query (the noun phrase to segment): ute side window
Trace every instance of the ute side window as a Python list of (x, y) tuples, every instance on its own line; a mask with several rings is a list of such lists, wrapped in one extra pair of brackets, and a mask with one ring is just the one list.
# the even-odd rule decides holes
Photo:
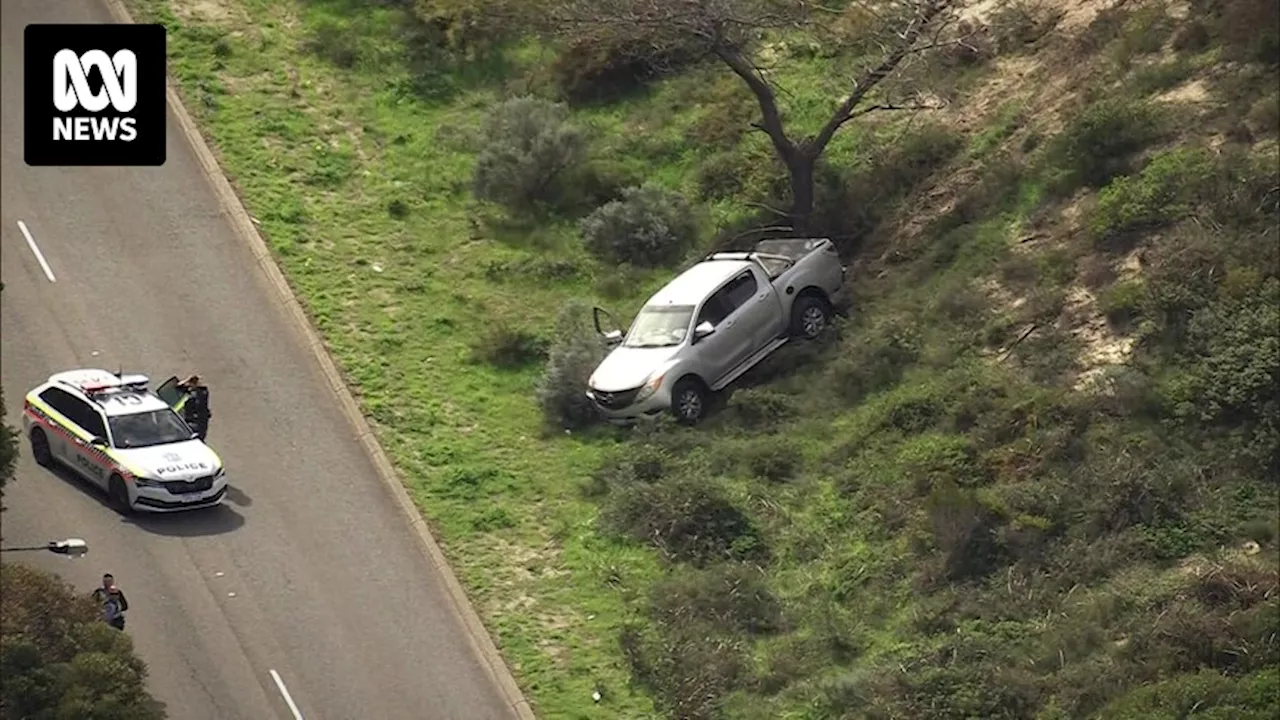
[(755, 294), (758, 288), (758, 283), (754, 274), (748, 270), (733, 279), (723, 290), (726, 296), (726, 302), (730, 314), (748, 303)]
[(725, 300), (725, 290), (722, 289), (708, 298), (699, 314), (695, 327), (705, 322), (709, 323), (714, 327), (719, 325), (729, 313)]

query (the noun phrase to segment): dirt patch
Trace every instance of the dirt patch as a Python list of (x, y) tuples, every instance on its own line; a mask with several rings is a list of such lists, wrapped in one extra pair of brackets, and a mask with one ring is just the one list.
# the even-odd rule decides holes
[(248, 18), (228, 0), (174, 0), (171, 4), (171, 8), (176, 16), (185, 23), (213, 24), (223, 26), (242, 25), (248, 22)]
[(1195, 79), (1174, 88), (1157, 96), (1155, 99), (1160, 102), (1179, 104), (1201, 104), (1210, 102), (1209, 89), (1201, 79)]
[(1079, 360), (1084, 369), (1078, 375), (1075, 389), (1081, 390), (1093, 382), (1109, 368), (1125, 363), (1132, 354), (1134, 347), (1134, 338), (1118, 336), (1113, 332), (1105, 317), (1098, 310), (1096, 298), (1092, 292), (1082, 285), (1072, 286), (1067, 295), (1064, 316), (1076, 319), (1070, 332), (1083, 344)]

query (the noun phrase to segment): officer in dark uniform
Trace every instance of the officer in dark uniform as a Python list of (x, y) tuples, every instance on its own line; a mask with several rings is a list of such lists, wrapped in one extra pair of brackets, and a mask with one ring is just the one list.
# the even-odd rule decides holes
[(179, 388), (188, 395), (182, 409), (184, 419), (202, 441), (206, 439), (211, 413), (209, 406), (209, 390), (201, 381), (199, 376), (194, 374), (179, 384)]

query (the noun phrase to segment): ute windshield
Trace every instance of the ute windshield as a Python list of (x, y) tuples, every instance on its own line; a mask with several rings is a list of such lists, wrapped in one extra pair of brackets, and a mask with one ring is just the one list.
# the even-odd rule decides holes
[(111, 417), (109, 423), (115, 447), (124, 449), (149, 447), (184, 442), (192, 438), (193, 433), (189, 426), (170, 408)]
[(677, 306), (647, 306), (641, 309), (625, 339), (623, 345), (632, 348), (646, 348), (669, 347), (679, 345), (688, 333), (694, 310), (694, 306), (681, 305)]

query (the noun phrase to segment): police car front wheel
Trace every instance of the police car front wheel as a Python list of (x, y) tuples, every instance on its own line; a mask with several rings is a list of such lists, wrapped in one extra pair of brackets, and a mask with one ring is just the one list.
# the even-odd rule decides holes
[(31, 431), (30, 438), (32, 453), (37, 464), (44, 467), (50, 467), (53, 463), (53, 458), (47, 437), (42, 429), (37, 428)]
[(133, 513), (133, 507), (129, 497), (128, 489), (122, 477), (118, 475), (112, 475), (109, 482), (108, 489), (109, 498), (118, 511), (125, 515)]

